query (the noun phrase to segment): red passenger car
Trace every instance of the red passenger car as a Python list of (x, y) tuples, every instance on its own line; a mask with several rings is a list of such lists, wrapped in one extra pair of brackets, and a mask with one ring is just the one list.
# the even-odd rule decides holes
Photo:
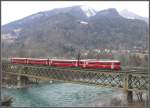
[(14, 57), (16, 58), (11, 58), (11, 63), (16, 64), (27, 64), (27, 58), (18, 58)]
[(27, 58), (27, 64), (40, 65), (48, 65), (48, 60), (47, 59), (43, 59), (31, 58)]
[(73, 60), (61, 59), (51, 59), (51, 66), (64, 67), (76, 67), (77, 65), (77, 60)]
[(46, 65), (50, 66), (63, 67), (78, 67), (85, 68), (100, 69), (104, 69), (119, 70), (121, 69), (120, 62), (121, 61), (113, 60), (106, 61), (102, 60), (78, 60), (80, 61), (76, 60), (62, 59), (46, 59), (30, 58), (11, 58), (11, 63), (16, 64), (23, 64), (38, 65)]
[(112, 61), (114, 60), (110, 61), (103, 61), (99, 60), (101, 61), (95, 60), (82, 60), (81, 59), (80, 64), (79, 66), (83, 68), (89, 68), (102, 69), (109, 69), (116, 70), (120, 70), (120, 61)]

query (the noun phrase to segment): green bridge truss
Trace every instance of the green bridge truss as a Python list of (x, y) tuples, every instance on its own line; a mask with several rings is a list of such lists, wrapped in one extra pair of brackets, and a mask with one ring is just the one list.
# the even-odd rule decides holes
[(44, 66), (39, 67), (39, 66), (18, 65), (7, 64), (2, 64), (2, 72), (9, 74), (24, 76), (37, 78), (41, 79), (56, 80), (67, 82), (76, 83), (87, 84), (91, 84), (96, 85), (102, 87), (116, 88), (123, 89), (129, 91), (133, 91), (146, 92), (148, 89), (148, 72), (147, 72), (140, 70), (141, 71), (135, 70), (118, 71), (98, 70), (95, 71), (91, 70), (78, 69), (68, 68), (60, 68)]

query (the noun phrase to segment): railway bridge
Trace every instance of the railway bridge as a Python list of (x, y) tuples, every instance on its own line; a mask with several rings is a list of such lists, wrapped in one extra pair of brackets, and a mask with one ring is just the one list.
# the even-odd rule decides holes
[(148, 90), (148, 72), (147, 72), (144, 70), (124, 70), (120, 71), (96, 70), (85, 69), (67, 68), (59, 68), (47, 66), (42, 66), (20, 65), (16, 65), (7, 63), (3, 63), (2, 66), (2, 72), (6, 74), (16, 75), (18, 80), (18, 85), (20, 85), (21, 81), (21, 77), (30, 77), (39, 79), (54, 80), (66, 82), (75, 83), (86, 84), (90, 85), (94, 85), (102, 87), (115, 88), (124, 90), (127, 94), (127, 98), (128, 102), (132, 102), (133, 98), (133, 93), (134, 91), (141, 92), (147, 92)]

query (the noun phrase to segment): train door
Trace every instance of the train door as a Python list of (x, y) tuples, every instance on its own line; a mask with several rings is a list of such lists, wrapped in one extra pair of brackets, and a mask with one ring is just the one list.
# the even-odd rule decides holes
[(46, 65), (47, 64), (49, 67), (49, 59), (48, 57)]
[(85, 68), (87, 64), (87, 61), (83, 61), (83, 67)]
[(49, 66), (53, 65), (52, 64), (52, 60), (49, 60)]
[(111, 68), (112, 69), (114, 69), (114, 63), (112, 61)]
[(78, 61), (75, 61), (75, 67), (78, 67), (78, 63), (79, 65)]
[(26, 64), (28, 64), (28, 59), (26, 59)]

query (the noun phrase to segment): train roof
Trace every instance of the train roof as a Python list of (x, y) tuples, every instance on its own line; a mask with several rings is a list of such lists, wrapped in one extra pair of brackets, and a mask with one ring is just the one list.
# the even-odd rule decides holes
[(9, 59), (28, 59), (26, 58), (16, 57), (12, 57)]
[[(83, 61), (96, 62), (121, 62), (117, 60), (97, 60), (93, 59), (95, 60), (91, 59), (82, 59), (79, 61)], [(72, 59), (74, 60), (68, 59), (49, 59), (52, 60), (56, 61), (54, 60), (58, 61), (56, 60), (61, 61), (77, 61), (77, 59)]]
[(78, 61), (75, 59), (51, 59), (49, 60), (60, 61)]
[(13, 59), (24, 59), (37, 60), (46, 60), (48, 59), (36, 58), (23, 58), (15, 57), (10, 58)]
[[(13, 59), (24, 59), (37, 60), (48, 60), (48, 58), (43, 59), (45, 58), (24, 58), (14, 57), (10, 58)], [(49, 60), (53, 60), (56, 61), (54, 60), (59, 61), (77, 61), (74, 59), (50, 59), (49, 57)]]
[(90, 59), (84, 59), (80, 61), (84, 61), (95, 62), (121, 62), (118, 60), (102, 60)]
[(106, 61), (102, 60), (97, 60), (99, 61), (90, 61), (93, 62), (117, 62), (117, 63), (121, 61), (115, 60)]

